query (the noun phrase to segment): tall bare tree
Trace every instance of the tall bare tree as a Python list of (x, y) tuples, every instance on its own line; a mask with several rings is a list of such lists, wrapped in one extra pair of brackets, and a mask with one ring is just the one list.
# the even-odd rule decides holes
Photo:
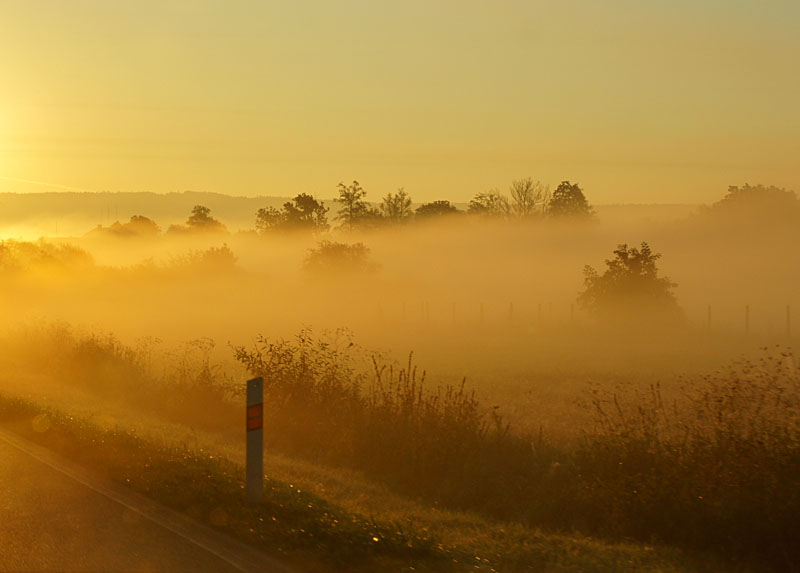
[(537, 215), (541, 215), (549, 199), (549, 188), (545, 185), (537, 181), (535, 182), (529, 177), (512, 181), (510, 188), (510, 193), (512, 202), (511, 209), (514, 214), (521, 218), (526, 218)]

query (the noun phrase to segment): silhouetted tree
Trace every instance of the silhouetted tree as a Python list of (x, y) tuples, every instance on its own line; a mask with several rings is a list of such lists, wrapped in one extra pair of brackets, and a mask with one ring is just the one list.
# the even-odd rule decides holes
[(339, 197), (334, 200), (342, 205), (335, 219), (341, 222), (342, 226), (352, 230), (359, 227), (366, 227), (373, 226), (381, 221), (381, 214), (377, 209), (370, 207), (364, 199), (366, 193), (360, 185), (355, 179), (349, 187), (340, 182), (338, 186)]
[(233, 269), (238, 259), (226, 243), (219, 247), (212, 247), (199, 255), (198, 262), (205, 266), (221, 270), (226, 269)]
[(709, 210), (712, 214), (725, 216), (730, 215), (743, 216), (747, 218), (761, 218), (766, 221), (797, 217), (800, 213), (800, 201), (794, 192), (773, 186), (753, 185), (746, 184), (742, 187), (730, 186), (726, 195), (719, 201), (713, 204)]
[(530, 177), (521, 179), (514, 180), (510, 187), (510, 192), (512, 203), (511, 207), (514, 214), (521, 218), (527, 218), (541, 213), (548, 200), (549, 191), (547, 187), (539, 182), (534, 182)]
[(269, 206), (269, 207), (260, 208), (256, 213), (255, 227), (258, 233), (263, 234), (273, 230), (279, 229), (285, 222), (286, 217), (284, 212), (279, 210), (274, 207)]
[(415, 211), (416, 217), (418, 220), (431, 219), (442, 216), (455, 215), (463, 213), (454, 206), (447, 200), (438, 200), (433, 202), (422, 204)]
[(304, 260), (303, 269), (314, 274), (339, 275), (358, 273), (376, 270), (377, 265), (369, 261), (370, 249), (362, 242), (350, 244), (323, 240), (315, 248), (309, 249), (309, 253)]
[(123, 224), (117, 221), (106, 227), (99, 225), (87, 234), (90, 236), (95, 235), (111, 236), (121, 238), (132, 238), (139, 237), (154, 236), (160, 233), (160, 228), (154, 221), (146, 217), (138, 215), (133, 215), (128, 222)]
[(380, 207), (380, 211), (382, 215), (387, 221), (397, 223), (409, 220), (413, 214), (411, 207), (412, 201), (410, 197), (404, 189), (400, 188), (395, 194), (389, 193), (384, 197)]
[(156, 222), (147, 217), (139, 215), (133, 215), (125, 226), (138, 235), (156, 235), (160, 233), (160, 229)]
[(292, 230), (323, 231), (328, 229), (327, 214), (328, 208), (324, 207), (323, 203), (318, 201), (311, 195), (300, 193), (291, 201), (285, 203), (280, 211), (272, 207), (260, 208), (256, 214), (256, 228), (259, 233), (265, 233), (271, 230)]
[(291, 203), (287, 202), (284, 206), (288, 226), (293, 227), (307, 228), (315, 230), (325, 230), (328, 228), (327, 215), (328, 208), (324, 207), (324, 204), (316, 200), (313, 196), (303, 193), (295, 197)]
[(211, 216), (211, 211), (207, 206), (197, 205), (192, 208), (190, 217), (186, 220), (186, 225), (189, 229), (201, 231), (225, 231), (226, 229), (224, 225), (218, 220)]
[(672, 289), (678, 285), (666, 277), (659, 277), (656, 262), (662, 255), (653, 252), (647, 243), (643, 242), (639, 248), (629, 248), (627, 244), (620, 244), (614, 252), (615, 258), (604, 261), (607, 267), (602, 276), (591, 266), (584, 267), (584, 291), (578, 295), (578, 304), (592, 313), (609, 316), (634, 314), (641, 311), (656, 311), (675, 315), (678, 311), (677, 301)]
[(488, 192), (481, 192), (475, 195), (473, 199), (469, 202), (468, 209), (468, 214), (492, 217), (508, 217), (511, 212), (511, 207), (507, 198), (501, 194), (496, 189)]
[(211, 247), (205, 250), (191, 250), (187, 253), (176, 255), (170, 257), (169, 268), (173, 270), (188, 271), (198, 271), (202, 272), (213, 271), (223, 271), (232, 272), (237, 270), (236, 263), (238, 259), (226, 243), (219, 247)]
[(593, 215), (593, 211), (578, 184), (572, 184), (568, 181), (562, 181), (561, 183), (553, 193), (547, 204), (547, 215), (554, 218), (562, 218), (585, 219), (589, 218)]

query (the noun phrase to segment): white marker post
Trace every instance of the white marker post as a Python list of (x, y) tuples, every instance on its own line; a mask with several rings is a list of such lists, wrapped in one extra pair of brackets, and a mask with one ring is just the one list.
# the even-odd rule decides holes
[(247, 381), (246, 433), (246, 497), (249, 502), (261, 502), (263, 492), (263, 378), (259, 377)]

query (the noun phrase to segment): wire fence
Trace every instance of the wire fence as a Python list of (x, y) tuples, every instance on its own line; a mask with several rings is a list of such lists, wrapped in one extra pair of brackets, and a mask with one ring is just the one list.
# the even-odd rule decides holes
[[(592, 322), (591, 317), (574, 303), (569, 304), (548, 302), (520, 304), (514, 301), (472, 302), (448, 302), (440, 300), (409, 300), (379, 305), (371, 314), (376, 313), (381, 320), (387, 323), (412, 326), (451, 327), (455, 328), (474, 327), (496, 328), (523, 327), (542, 330), (558, 328), (586, 326)], [(791, 339), (800, 332), (794, 316), (792, 304), (764, 304), (754, 305), (745, 303), (738, 305), (727, 304), (695, 306), (682, 309), (691, 328), (720, 334), (770, 338), (783, 337)]]

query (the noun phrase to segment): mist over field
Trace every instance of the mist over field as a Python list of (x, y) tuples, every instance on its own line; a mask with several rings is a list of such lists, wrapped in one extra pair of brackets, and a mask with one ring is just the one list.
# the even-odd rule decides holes
[(800, 3), (781, 0), (662, 2), (509, 2), (211, 1), (0, 1), (0, 496), (0, 571), (546, 572), (759, 572), (800, 570), (800, 181), (800, 73)]
[[(414, 205), (402, 189), (371, 205), (358, 183), (340, 185), (337, 201), (324, 202), (304, 193), (288, 200), (216, 198), (221, 213), (251, 208), (251, 216), (226, 219), (205, 204), (190, 205), (182, 216), (169, 217), (165, 204), (194, 202), (200, 195), (137, 196), (118, 219), (97, 224), (91, 213), (48, 208), (52, 195), (4, 197), (22, 219), (8, 221), (0, 249), (2, 331), (0, 393), (81, 416), (98, 432), (126, 428), (157, 440), (192, 440), (196, 451), (239, 462), (240, 402), (246, 378), (265, 378), (265, 437), (272, 479), (289, 480), (360, 515), (386, 503), (383, 493), (357, 498), (328, 492), (355, 487), (353, 479), (386, 486), (394, 493), (490, 519), (617, 539), (645, 533), (689, 553), (711, 551), (701, 570), (724, 554), (731, 538), (741, 545), (730, 564), (765, 560), (780, 567), (790, 534), (797, 521), (775, 505), (798, 494), (787, 479), (797, 466), (799, 377), (791, 347), (797, 336), (791, 314), (800, 304), (800, 269), (795, 260), (800, 238), (800, 202), (793, 192), (761, 186), (732, 187), (710, 206), (590, 206), (579, 186), (564, 181), (553, 194), (528, 179), (513, 182), (510, 199), (499, 191), (481, 194), (462, 207), (442, 201)], [(473, 534), (469, 543), (492, 555), (490, 568), (526, 569), (536, 560), (514, 542), (503, 550)], [(52, 216), (87, 229), (72, 235), (12, 236), (33, 219), (37, 203)], [(390, 543), (428, 543), (412, 531), (420, 519), (438, 530), (442, 523), (404, 502), (382, 518), (412, 527)], [(170, 478), (139, 475), (142, 466), (120, 444), (106, 453), (147, 491)], [(71, 435), (71, 424), (44, 410), (30, 422), (34, 435)], [(769, 515), (772, 524), (753, 534), (743, 524)], [(395, 539), (375, 523), (364, 526), (373, 539)], [(356, 477), (320, 477), (319, 471), (357, 471)], [(442, 540), (465, 535), (459, 528), (444, 528)], [(92, 198), (97, 202), (134, 199), (111, 195)], [(11, 419), (19, 418), (18, 406), (8, 406)], [(224, 523), (248, 523), (241, 515)], [(331, 535), (326, 525), (314, 535)]]
[[(187, 217), (190, 207), (178, 218), (153, 219), (164, 230), (150, 235), (114, 233), (87, 214), (82, 233), (42, 235), (42, 240), (61, 249), (72, 248), (76, 251), (49, 265), (7, 250), (4, 280), (18, 298), (3, 311), (16, 321), (42, 316), (104, 328), (128, 337), (153, 335), (178, 339), (201, 336), (243, 342), (258, 333), (288, 334), (305, 325), (326, 328), (350, 327), (362, 339), (379, 346), (391, 342), (420, 351), (436, 342), (457, 348), (476, 331), (491, 329), (493, 337), (550, 347), (552, 335), (590, 328), (593, 322), (575, 301), (583, 286), (583, 266), (602, 267), (619, 243), (637, 246), (644, 240), (661, 256), (657, 268), (676, 283), (675, 295), (687, 321), (687, 335), (705, 330), (711, 305), (711, 338), (745, 334), (745, 305), (750, 305), (749, 334), (754, 337), (778, 340), (785, 332), (786, 306), (796, 302), (798, 269), (791, 259), (798, 232), (792, 224), (780, 224), (746, 211), (721, 218), (692, 207), (598, 207), (596, 219), (590, 223), (502, 220), (468, 217), (364, 230), (257, 234), (254, 229), (255, 207), (275, 203), (250, 199), (250, 219), (226, 219), (211, 210), (228, 228), (222, 232), (180, 234), (164, 232)], [(322, 275), (303, 271), (303, 262), (312, 248), (325, 238), (349, 244), (361, 242), (369, 249), (370, 271)], [(151, 210), (143, 202), (127, 217), (164, 211), (161, 198), (153, 197)], [(224, 256), (204, 256), (224, 248)], [(43, 195), (43, 205), (50, 205), (50, 196)], [(15, 255), (21, 268), (12, 269)], [(12, 230), (5, 237), (16, 240)]]
[[(520, 410), (520, 400), (568, 388), (560, 406), (566, 406), (593, 378), (640, 377), (667, 382), (680, 374), (709, 370), (766, 344), (791, 344), (791, 307), (799, 308), (800, 267), (792, 262), (800, 231), (790, 213), (747, 197), (732, 210), (723, 201), (713, 207), (631, 206), (598, 207), (592, 220), (578, 221), (538, 218), (527, 220), (462, 215), (350, 230), (342, 226), (322, 232), (295, 230), (255, 231), (255, 209), (275, 205), (275, 200), (247, 199), (252, 219), (219, 217), (220, 228), (178, 233), (185, 219), (164, 217), (158, 229), (126, 228), (122, 223), (94, 224), (91, 214), (84, 214), (86, 232), (72, 236), (45, 236), (33, 242), (10, 238), (3, 242), (3, 311), (6, 327), (63, 322), (79, 329), (114, 334), (127, 344), (152, 336), (172, 345), (205, 337), (214, 341), (218, 360), (228, 358), (230, 345), (251, 345), (257, 337), (290, 338), (305, 327), (319, 334), (347, 328), (361, 346), (402, 360), (411, 351), (428, 369), (449, 382), (466, 376), (486, 400)], [(673, 281), (681, 320), (667, 324), (650, 318), (647, 311), (628, 304), (633, 315), (623, 324), (597, 319), (577, 299), (584, 286), (584, 266), (601, 269), (620, 243), (635, 247), (645, 240), (659, 254), (658, 271)], [(332, 268), (315, 271), (304, 267), (310, 252), (323, 240), (366, 246), (363, 269), (334, 261)], [(134, 217), (164, 212), (175, 196), (136, 196)], [(241, 210), (242, 199), (216, 197), (221, 212)], [(51, 195), (25, 196), (25, 203), (51, 209)], [(124, 194), (93, 198), (96, 204), (131, 201)], [(517, 411), (515, 423), (538, 425)], [(59, 214), (76, 226), (75, 211)], [(552, 405), (538, 403), (534, 409), (553, 412)], [(329, 201), (331, 220), (339, 206)], [(189, 193), (183, 205), (199, 197)]]

